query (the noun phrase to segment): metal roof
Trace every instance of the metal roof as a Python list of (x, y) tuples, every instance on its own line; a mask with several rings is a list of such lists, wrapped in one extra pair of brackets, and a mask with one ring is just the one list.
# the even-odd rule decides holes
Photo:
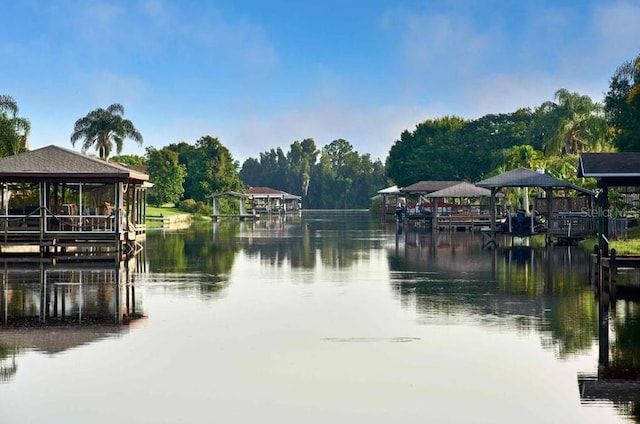
[(400, 190), (397, 185), (396, 185), (382, 189), (377, 192), (379, 194), (399, 194), (400, 192)]
[(431, 198), (458, 198), (475, 197), (490, 196), (491, 192), (489, 189), (483, 188), (467, 182), (463, 182), (428, 194), (424, 197)]
[(460, 183), (460, 181), (421, 181), (400, 189), (400, 193), (416, 193), (425, 194), (441, 190), (446, 188)]
[(0, 179), (13, 179), (21, 181), (43, 179), (92, 179), (125, 180), (132, 179), (142, 181), (149, 181), (148, 175), (134, 170), (120, 164), (108, 162), (100, 159), (91, 157), (78, 152), (53, 145), (7, 157), (0, 158)]
[(246, 190), (247, 197), (252, 198), (275, 198), (280, 197), (286, 199), (301, 199), (301, 197), (290, 193), (268, 187), (251, 187)]
[(214, 198), (233, 198), (244, 199), (250, 197), (246, 194), (233, 191), (227, 191), (225, 192), (217, 193), (209, 196), (207, 197)]
[(585, 194), (594, 195), (592, 191), (568, 182), (555, 178), (550, 175), (530, 170), (526, 168), (520, 167), (496, 176), (477, 182), (476, 186), (488, 188), (517, 187), (535, 187), (557, 189), (572, 189)]
[(640, 177), (640, 152), (626, 152), (624, 153), (584, 153), (580, 154), (578, 168), (578, 176), (583, 177), (606, 177), (610, 178), (621, 177)]

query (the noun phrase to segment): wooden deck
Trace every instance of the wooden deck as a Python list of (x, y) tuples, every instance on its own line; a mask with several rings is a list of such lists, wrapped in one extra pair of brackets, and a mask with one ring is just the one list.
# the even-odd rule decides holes
[(77, 258), (91, 257), (96, 260), (95, 256), (103, 256), (107, 261), (127, 254), (137, 249), (136, 239), (144, 234), (145, 228), (122, 228), (116, 229), (115, 216), (82, 216), (78, 215), (58, 216), (46, 213), (42, 215), (0, 215), (0, 257), (12, 260), (18, 260), (20, 256), (27, 258), (31, 256), (44, 257)]
[(479, 229), (490, 227), (491, 223), (491, 217), (487, 214), (482, 214), (478, 215), (455, 215), (437, 216), (437, 226), (439, 230), (460, 231), (466, 231), (481, 230)]

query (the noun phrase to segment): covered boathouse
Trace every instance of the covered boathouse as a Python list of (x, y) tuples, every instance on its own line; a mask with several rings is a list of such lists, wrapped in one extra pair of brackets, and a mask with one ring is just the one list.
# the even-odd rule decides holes
[(135, 171), (124, 166), (84, 155), (74, 151), (53, 145), (0, 159), (0, 257), (23, 256), (31, 252), (43, 255), (86, 256), (114, 256), (119, 259), (128, 254), (136, 253), (140, 248), (139, 239), (145, 236), (145, 210), (148, 175)]

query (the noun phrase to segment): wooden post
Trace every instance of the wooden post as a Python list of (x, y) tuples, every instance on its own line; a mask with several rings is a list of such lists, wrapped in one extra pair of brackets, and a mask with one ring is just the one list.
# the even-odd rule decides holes
[(610, 299), (614, 301), (616, 297), (616, 288), (617, 266), (617, 253), (615, 249), (611, 249), (609, 262), (608, 286), (610, 297)]
[(598, 195), (597, 199), (598, 207), (598, 222), (599, 244), (605, 255), (608, 255), (609, 247), (609, 209), (608, 188), (608, 184), (599, 178), (598, 182), (598, 186), (601, 190)]

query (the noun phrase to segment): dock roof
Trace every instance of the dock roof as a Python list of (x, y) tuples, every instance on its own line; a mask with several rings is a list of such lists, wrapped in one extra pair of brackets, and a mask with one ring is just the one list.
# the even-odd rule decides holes
[(536, 187), (552, 189), (572, 189), (588, 195), (595, 195), (592, 191), (571, 183), (556, 178), (547, 174), (520, 167), (496, 176), (477, 182), (476, 186), (487, 188), (520, 187)]
[(460, 183), (460, 181), (421, 181), (400, 189), (400, 193), (409, 193), (426, 194), (441, 190), (446, 188)]
[(483, 188), (467, 182), (463, 182), (428, 194), (424, 197), (431, 198), (458, 198), (477, 197), (490, 196), (491, 192), (489, 189)]
[(578, 166), (578, 176), (583, 177), (608, 178), (640, 178), (640, 152), (625, 152), (623, 153), (584, 153), (580, 154)]
[(127, 181), (128, 180), (149, 181), (148, 175), (134, 170), (120, 164), (109, 162), (54, 145), (50, 145), (42, 148), (6, 157), (0, 159), (0, 179), (6, 180), (11, 179), (18, 181), (49, 180), (79, 180), (98, 180), (102, 179)]

